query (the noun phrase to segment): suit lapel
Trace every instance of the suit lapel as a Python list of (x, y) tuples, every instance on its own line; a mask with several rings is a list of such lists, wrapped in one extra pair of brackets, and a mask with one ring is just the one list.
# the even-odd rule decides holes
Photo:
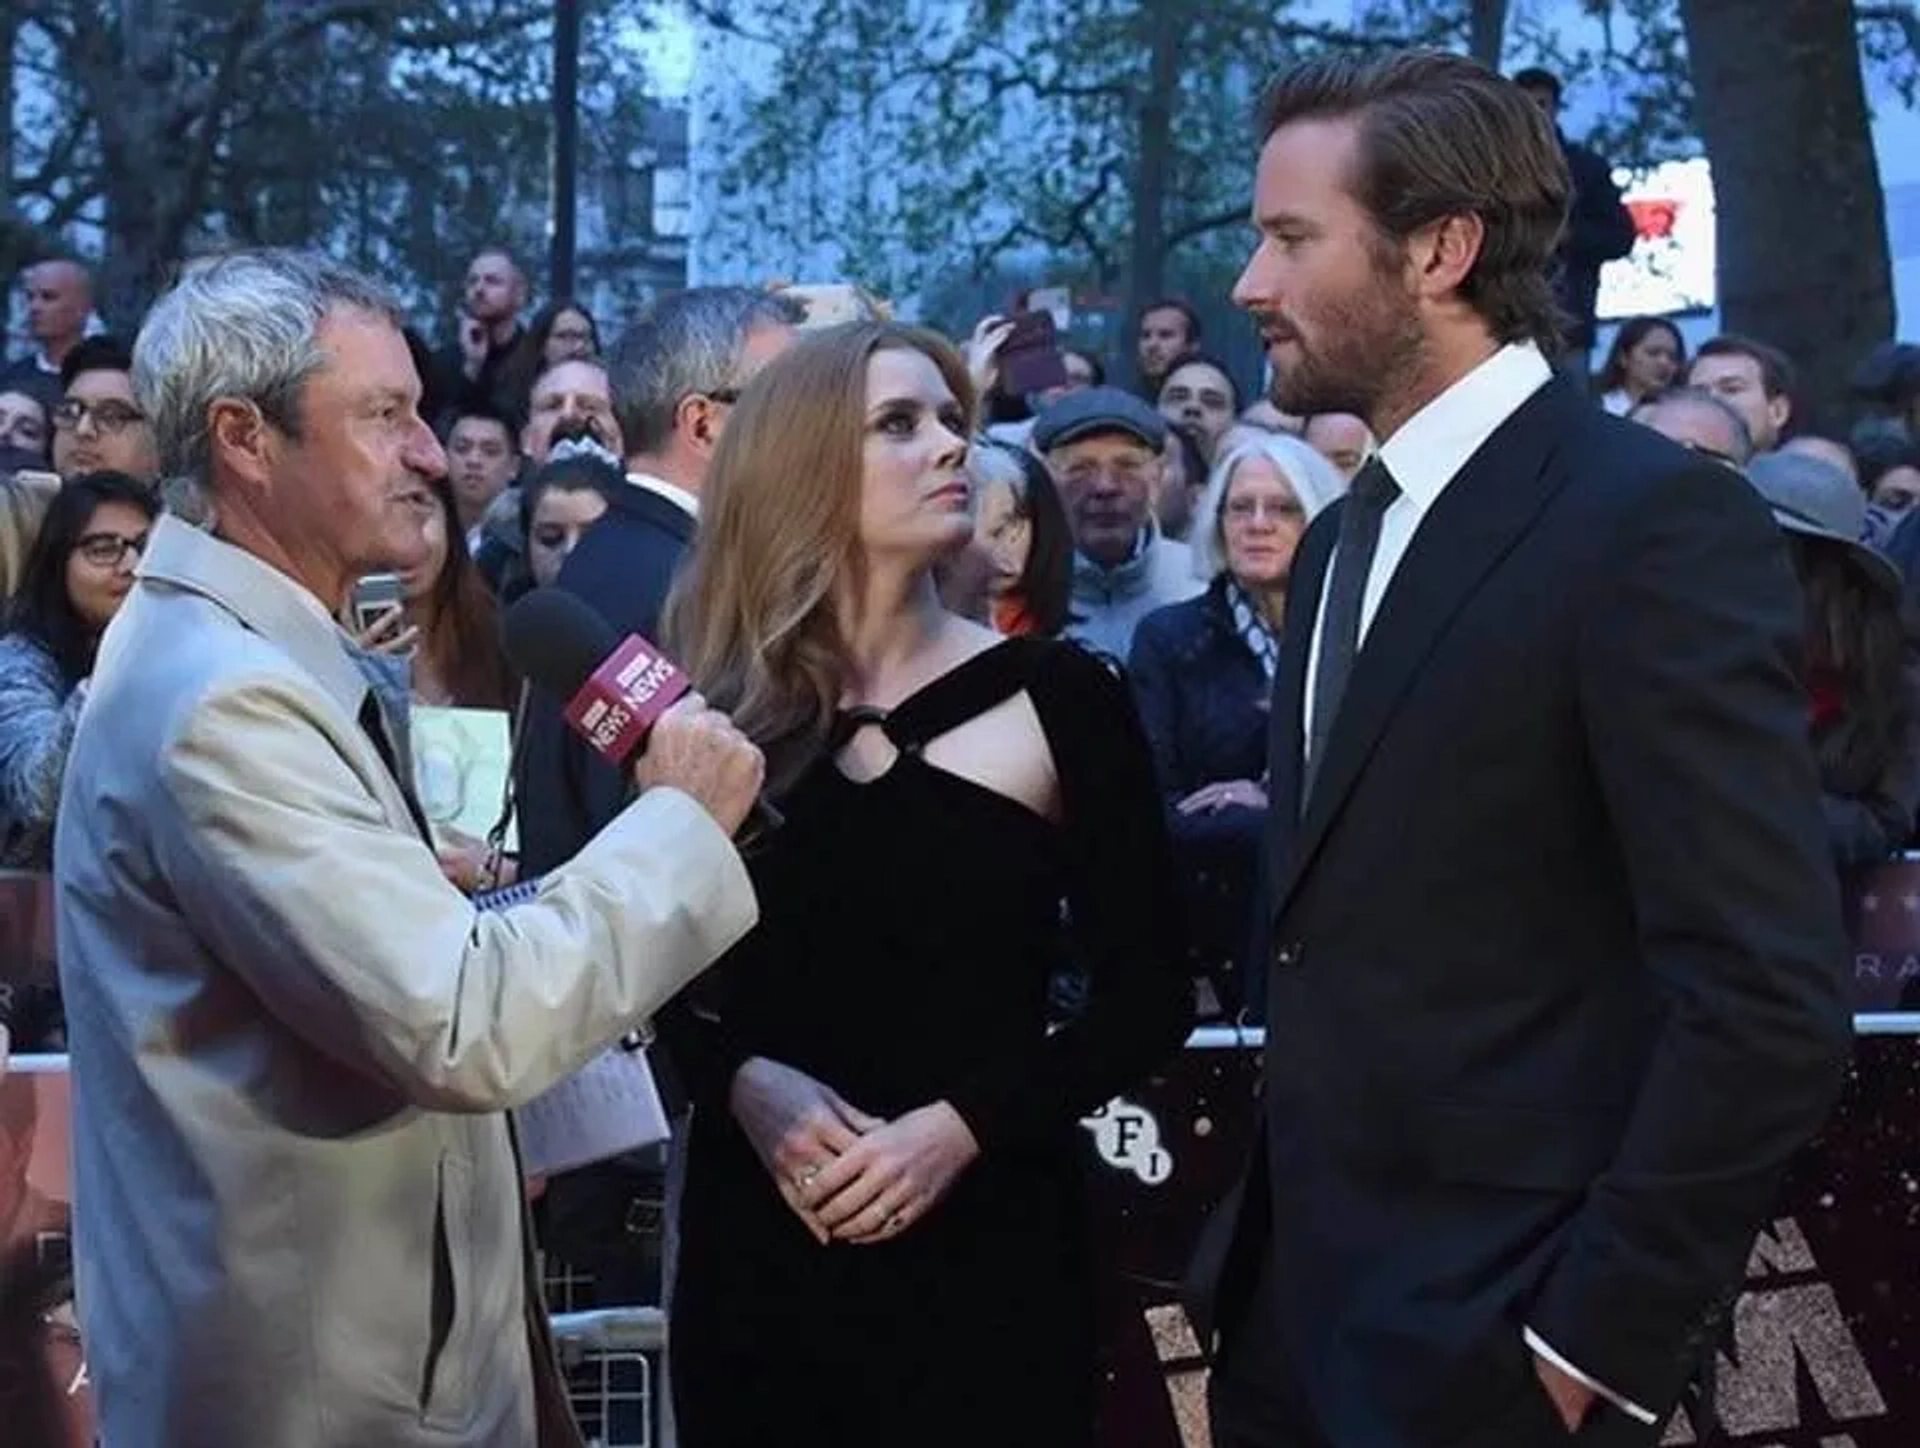
[[(1340, 501), (1327, 508), (1303, 537), (1294, 561), (1283, 621), (1282, 639), (1269, 708), (1269, 746), (1267, 854), (1269, 872), (1277, 871), (1287, 857), (1287, 848), (1298, 828), (1303, 748), (1303, 704), (1312, 637), (1344, 503)], [(1274, 873), (1271, 883), (1277, 887), (1281, 878)]]
[[(1398, 706), (1455, 616), (1498, 562), (1515, 546), (1561, 483), (1545, 473), (1557, 445), (1579, 419), (1572, 409), (1588, 406), (1569, 386), (1554, 380), (1541, 388), (1492, 434), (1448, 485), (1422, 520), (1389, 585), (1357, 657), (1307, 812), (1285, 853), (1276, 855), (1275, 913), (1284, 909)], [(1289, 700), (1292, 770), (1297, 780), (1301, 717), (1300, 697)], [(1305, 635), (1310, 638), (1314, 620), (1311, 613), (1300, 621)], [(1303, 692), (1305, 660), (1299, 661)], [(1276, 793), (1275, 814), (1284, 807)]]

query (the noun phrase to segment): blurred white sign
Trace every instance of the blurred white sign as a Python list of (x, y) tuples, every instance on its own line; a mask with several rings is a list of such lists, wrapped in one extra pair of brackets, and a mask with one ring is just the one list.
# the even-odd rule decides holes
[(1638, 315), (1712, 309), (1716, 305), (1714, 196), (1708, 164), (1703, 158), (1665, 163), (1643, 170), (1615, 169), (1615, 179), (1635, 220), (1637, 239), (1630, 255), (1602, 267), (1597, 307), (1599, 320), (1618, 320)]

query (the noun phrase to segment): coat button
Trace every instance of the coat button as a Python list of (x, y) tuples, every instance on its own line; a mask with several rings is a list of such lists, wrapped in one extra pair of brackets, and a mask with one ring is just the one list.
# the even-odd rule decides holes
[(1275, 954), (1275, 964), (1282, 968), (1293, 968), (1299, 964), (1303, 953), (1303, 948), (1298, 942), (1290, 942), (1277, 947)]

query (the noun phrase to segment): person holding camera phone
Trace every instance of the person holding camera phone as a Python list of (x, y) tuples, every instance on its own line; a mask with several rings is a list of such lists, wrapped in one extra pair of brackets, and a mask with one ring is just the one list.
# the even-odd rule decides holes
[(452, 489), (444, 478), (434, 478), (415, 496), (427, 549), (420, 566), (398, 573), (371, 575), (355, 585), (352, 610), (360, 644), (374, 652), (405, 657), (409, 664), (409, 693), (417, 704), (465, 709), (510, 710), (517, 692), (499, 643), (498, 609), (465, 548), (459, 546), (458, 521)]
[(997, 440), (1023, 446), (1031, 431), (1038, 398), (1057, 397), (1072, 387), (1073, 379), (1062, 351), (1053, 314), (1045, 310), (1015, 310), (1010, 316), (992, 315), (980, 319), (962, 351), (981, 406), (984, 429)]
[[(450, 482), (438, 476), (417, 497), (427, 556), (416, 569), (366, 576), (355, 585), (349, 612), (361, 648), (395, 661), (394, 690), (406, 694), (414, 706), (511, 713), (517, 691), (499, 643), (498, 607), (464, 547), (457, 546), (458, 514)], [(511, 883), (517, 872), (513, 859), (496, 857), (486, 841), (436, 818), (435, 831), (441, 862), (451, 881), (470, 891)]]

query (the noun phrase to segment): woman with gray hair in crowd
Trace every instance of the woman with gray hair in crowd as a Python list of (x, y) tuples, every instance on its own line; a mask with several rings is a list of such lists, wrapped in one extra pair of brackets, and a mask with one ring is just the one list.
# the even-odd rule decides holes
[(1235, 968), (1249, 949), (1252, 890), (1265, 810), (1267, 708), (1279, 652), (1282, 615), (1293, 555), (1310, 519), (1346, 486), (1330, 463), (1304, 442), (1287, 434), (1268, 434), (1231, 452), (1216, 466), (1196, 511), (1190, 540), (1197, 570), (1210, 584), (1202, 595), (1148, 614), (1137, 630), (1129, 662), (1133, 687), (1167, 803), (1187, 888), (1189, 958), (1195, 978), (1210, 982), (1218, 1002), (1201, 1001), (1233, 1015), (1242, 999)]

